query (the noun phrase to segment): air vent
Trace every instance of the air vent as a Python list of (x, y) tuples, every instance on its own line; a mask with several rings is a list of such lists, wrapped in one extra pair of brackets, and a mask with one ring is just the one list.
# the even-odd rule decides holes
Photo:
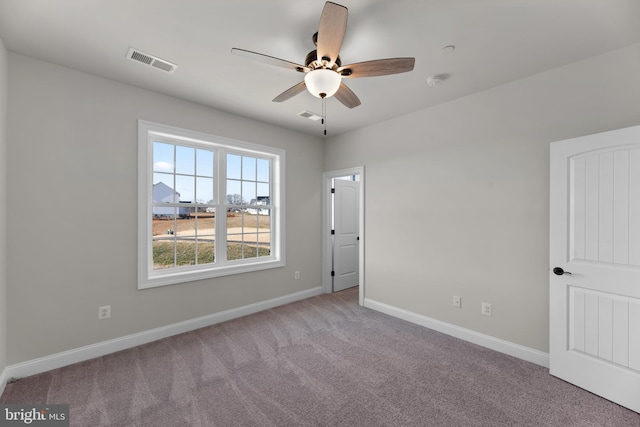
[(137, 49), (130, 47), (126, 57), (135, 61), (140, 62), (153, 67), (169, 73), (173, 72), (177, 67), (177, 65), (154, 56), (143, 52)]
[(322, 117), (319, 115), (309, 111), (307, 111), (306, 110), (297, 114), (300, 116), (315, 121), (321, 120)]

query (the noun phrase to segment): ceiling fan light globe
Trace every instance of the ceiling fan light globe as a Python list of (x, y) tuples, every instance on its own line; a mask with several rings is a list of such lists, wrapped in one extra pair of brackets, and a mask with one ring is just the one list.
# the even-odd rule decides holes
[(333, 96), (339, 88), (341, 83), (341, 76), (333, 70), (325, 69), (317, 69), (307, 73), (304, 80), (307, 88), (310, 93), (316, 97), (321, 98), (327, 98)]

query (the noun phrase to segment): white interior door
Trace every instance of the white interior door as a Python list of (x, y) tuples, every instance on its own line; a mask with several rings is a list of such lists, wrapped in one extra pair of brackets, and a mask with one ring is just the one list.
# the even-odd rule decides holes
[(640, 413), (640, 126), (551, 143), (550, 232), (550, 372), (549, 373)]
[(333, 288), (334, 292), (357, 286), (359, 282), (359, 268), (358, 264), (359, 256), (359, 201), (360, 183), (357, 181), (341, 179), (334, 179), (334, 219), (333, 270), (334, 274), (333, 281)]

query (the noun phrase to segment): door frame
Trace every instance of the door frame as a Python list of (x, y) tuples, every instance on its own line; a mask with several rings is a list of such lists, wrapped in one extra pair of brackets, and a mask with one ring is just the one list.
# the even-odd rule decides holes
[(359, 226), (359, 253), (358, 257), (359, 281), (359, 304), (364, 306), (365, 284), (365, 253), (364, 249), (365, 235), (365, 217), (364, 213), (365, 199), (365, 170), (364, 165), (345, 169), (324, 172), (322, 184), (322, 243), (323, 247), (322, 266), (322, 288), (324, 293), (332, 293), (332, 287), (331, 269), (332, 263), (331, 226), (332, 203), (331, 202), (331, 183), (334, 178), (351, 175), (359, 175), (360, 188), (358, 206)]

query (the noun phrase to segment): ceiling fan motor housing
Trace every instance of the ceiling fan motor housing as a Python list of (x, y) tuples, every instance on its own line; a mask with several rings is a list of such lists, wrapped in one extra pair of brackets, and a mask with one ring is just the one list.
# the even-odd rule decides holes
[[(319, 63), (317, 57), (317, 50), (313, 50), (306, 55), (305, 60), (305, 66), (312, 69), (323, 68), (327, 67), (323, 64)], [(341, 66), (341, 60), (339, 54), (335, 61), (334, 66), (330, 68), (334, 70)]]

